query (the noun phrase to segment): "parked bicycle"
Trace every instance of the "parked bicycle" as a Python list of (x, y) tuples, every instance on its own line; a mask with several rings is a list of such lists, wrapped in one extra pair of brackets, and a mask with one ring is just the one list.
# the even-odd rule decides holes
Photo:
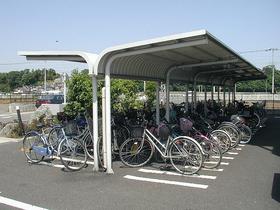
[(121, 160), (126, 166), (133, 167), (137, 167), (142, 166), (148, 163), (151, 159), (155, 150), (158, 151), (162, 158), (167, 161), (168, 160), (179, 173), (186, 174), (193, 174), (198, 172), (202, 166), (203, 160), (203, 156), (201, 148), (199, 144), (193, 139), (189, 137), (184, 136), (180, 136), (173, 139), (169, 134), (166, 129), (160, 129), (159, 134), (160, 138), (155, 137), (147, 128), (147, 123), (145, 120), (144, 127), (144, 132), (142, 137), (138, 138), (129, 138), (121, 145), (119, 154)]
[[(38, 163), (42, 161), (45, 157), (49, 157), (54, 160), (56, 157), (60, 158), (62, 164), (68, 169), (72, 171), (77, 171), (81, 169), (86, 166), (87, 156), (85, 152), (85, 148), (83, 144), (79, 141), (73, 138), (68, 138), (65, 134), (64, 127), (53, 127), (48, 135), (46, 134), (43, 125), (39, 125), (37, 126), (42, 132), (33, 131), (27, 132), (23, 140), (23, 150), (25, 155), (27, 159), (30, 163)], [(54, 135), (56, 135), (56, 141), (54, 141)], [(52, 135), (52, 139), (50, 141), (50, 134)]]

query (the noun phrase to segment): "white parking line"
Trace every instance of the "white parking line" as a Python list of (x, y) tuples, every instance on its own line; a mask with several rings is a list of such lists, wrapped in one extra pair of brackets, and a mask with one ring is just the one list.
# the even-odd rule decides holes
[(227, 154), (234, 155), (238, 155), (240, 153), (236, 152), (226, 152)]
[[(222, 156), (222, 159), (233, 160), (235, 158), (233, 157)], [(220, 158), (217, 156), (211, 156), (214, 158)]]
[(208, 187), (208, 185), (197, 184), (193, 183), (182, 182), (166, 180), (156, 179), (141, 177), (134, 176), (130, 175), (125, 175), (124, 178), (132, 180), (142, 181), (156, 183), (166, 184), (170, 185), (174, 185), (188, 187), (204, 189), (207, 189)]
[(45, 162), (40, 162), (37, 164), (42, 165), (44, 165), (52, 167), (61, 168), (65, 168), (64, 165), (56, 164)]
[(8, 198), (0, 196), (0, 203), (10, 206), (15, 207), (20, 209), (29, 210), (48, 210), (45, 208), (43, 208), (32, 205), (18, 201)]
[(241, 151), (243, 149), (241, 148), (235, 148), (236, 150)]
[(212, 169), (202, 168), (199, 170), (208, 171), (221, 172), (225, 169), (214, 169), (216, 168)]
[(238, 146), (244, 147), (246, 145), (244, 144), (238, 144)]
[[(213, 164), (218, 163), (214, 161), (207, 161), (203, 163), (208, 163)], [(227, 162), (221, 162), (220, 165), (229, 165), (229, 163)]]
[[(70, 158), (62, 158), (67, 161), (79, 162), (83, 163), (84, 161), (72, 159)], [(86, 163), (90, 165), (94, 165), (94, 162), (92, 161), (86, 161)], [(51, 156), (54, 158), (60, 160), (60, 157), (56, 156)]]
[(147, 169), (140, 169), (138, 170), (139, 172), (148, 173), (159, 174), (168, 175), (179, 176), (188, 177), (195, 178), (210, 179), (216, 179), (216, 176), (200, 175), (196, 174), (192, 175), (186, 175), (174, 172), (164, 171), (153, 170)]

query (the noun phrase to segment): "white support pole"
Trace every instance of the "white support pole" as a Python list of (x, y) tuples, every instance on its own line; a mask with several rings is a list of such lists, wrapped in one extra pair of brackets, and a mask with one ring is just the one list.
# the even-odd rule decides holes
[(231, 96), (230, 98), (231, 95), (230, 94), (230, 87), (228, 87), (228, 102), (229, 104), (231, 100)]
[(160, 112), (159, 108), (160, 98), (159, 94), (160, 95), (159, 93), (160, 89), (160, 82), (157, 82), (156, 89), (156, 124), (159, 125), (160, 121)]
[(103, 148), (103, 157), (104, 167), (107, 168), (108, 168), (107, 163), (107, 147), (106, 134), (106, 130), (104, 129), (106, 126), (106, 111), (105, 113), (106, 109), (106, 104), (105, 97), (106, 99), (105, 94), (106, 94), (105, 91), (105, 87), (103, 87), (102, 90), (102, 125), (103, 127), (102, 132), (103, 142), (102, 140)]
[(218, 102), (220, 102), (220, 89), (221, 91), (220, 86), (218, 86), (218, 90), (217, 97)]
[(67, 94), (67, 90), (66, 87), (67, 89), (66, 84), (66, 78), (67, 80), (66, 76), (67, 78), (66, 73), (63, 73), (63, 86), (64, 100), (64, 104), (66, 104), (67, 100), (66, 101)]
[(188, 111), (188, 107), (189, 101), (188, 94), (189, 90), (189, 86), (188, 82), (186, 86), (186, 90), (185, 103), (185, 109), (187, 113)]
[(237, 100), (236, 99), (236, 84), (234, 84), (233, 91), (233, 101)]
[(97, 145), (98, 137), (98, 108), (97, 91), (97, 80), (96, 76), (92, 76), (92, 81), (93, 99), (93, 133), (94, 157), (94, 166), (93, 171), (98, 171), (99, 169), (98, 159), (97, 150), (97, 146), (94, 145)]
[(106, 140), (105, 138), (107, 149), (107, 168), (106, 173), (108, 174), (112, 174), (114, 173), (112, 167), (111, 145), (111, 93), (110, 88), (111, 90), (110, 77), (110, 70), (113, 59), (109, 61), (108, 62), (105, 68), (105, 107), (106, 105), (105, 114), (105, 119), (106, 127), (105, 125), (106, 136)]
[(207, 87), (208, 86), (204, 85), (204, 113), (205, 117), (207, 113)]
[(212, 83), (211, 88), (211, 101), (215, 100), (214, 99), (214, 87)]
[(197, 98), (197, 88), (196, 81), (194, 81), (193, 90), (193, 109), (196, 110)]
[(194, 90), (192, 90), (191, 93), (191, 112), (195, 111), (194, 110)]
[(169, 122), (170, 116), (170, 111), (169, 107), (170, 101), (170, 86), (169, 88), (170, 83), (169, 78), (170, 80), (170, 75), (171, 71), (170, 70), (167, 74), (166, 83), (166, 105), (165, 103), (166, 109), (166, 115), (165, 117), (168, 122)]
[(223, 89), (223, 104), (225, 109), (226, 104), (226, 100), (225, 93), (226, 95), (225, 90), (226, 92), (225, 88), (226, 90), (225, 86), (224, 84)]

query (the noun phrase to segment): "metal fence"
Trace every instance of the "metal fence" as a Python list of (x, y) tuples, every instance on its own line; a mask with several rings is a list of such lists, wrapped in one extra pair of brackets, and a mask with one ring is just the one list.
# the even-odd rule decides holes
[(36, 99), (41, 95), (37, 94), (17, 94), (11, 93), (13, 94), (1, 94), (0, 97), (0, 103), (2, 104), (15, 103), (20, 102), (20, 103), (24, 102), (29, 103), (35, 103)]
[[(248, 102), (253, 102), (265, 100), (267, 101), (266, 106), (267, 109), (280, 109), (280, 94), (263, 93), (259, 92), (258, 93), (254, 92), (237, 92), (235, 96), (236, 100), (242, 100)], [(170, 94), (170, 102), (177, 104), (184, 102), (186, 97), (186, 92), (175, 91), (171, 91)], [(197, 100), (200, 101), (204, 101), (205, 97), (204, 92), (197, 92)], [(164, 93), (161, 93), (160, 97), (163, 104), (165, 103), (165, 97)], [(227, 93), (226, 93), (225, 97), (227, 102), (230, 96), (230, 100), (232, 100), (232, 95)], [(216, 91), (213, 95), (214, 100), (218, 100), (218, 94)], [(207, 99), (211, 99), (211, 92), (207, 92)], [(224, 93), (220, 92), (220, 100), (224, 99), (223, 98), (223, 94)], [(188, 97), (189, 97), (189, 101), (191, 101), (191, 92), (189, 92)]]

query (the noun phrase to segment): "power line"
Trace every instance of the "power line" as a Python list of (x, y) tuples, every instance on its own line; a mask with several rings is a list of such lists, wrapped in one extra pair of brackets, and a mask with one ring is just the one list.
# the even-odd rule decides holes
[(253, 50), (238, 52), (241, 54), (249, 53), (262, 52), (276, 51), (280, 50), (280, 49), (276, 48), (269, 48), (267, 49), (263, 49)]

